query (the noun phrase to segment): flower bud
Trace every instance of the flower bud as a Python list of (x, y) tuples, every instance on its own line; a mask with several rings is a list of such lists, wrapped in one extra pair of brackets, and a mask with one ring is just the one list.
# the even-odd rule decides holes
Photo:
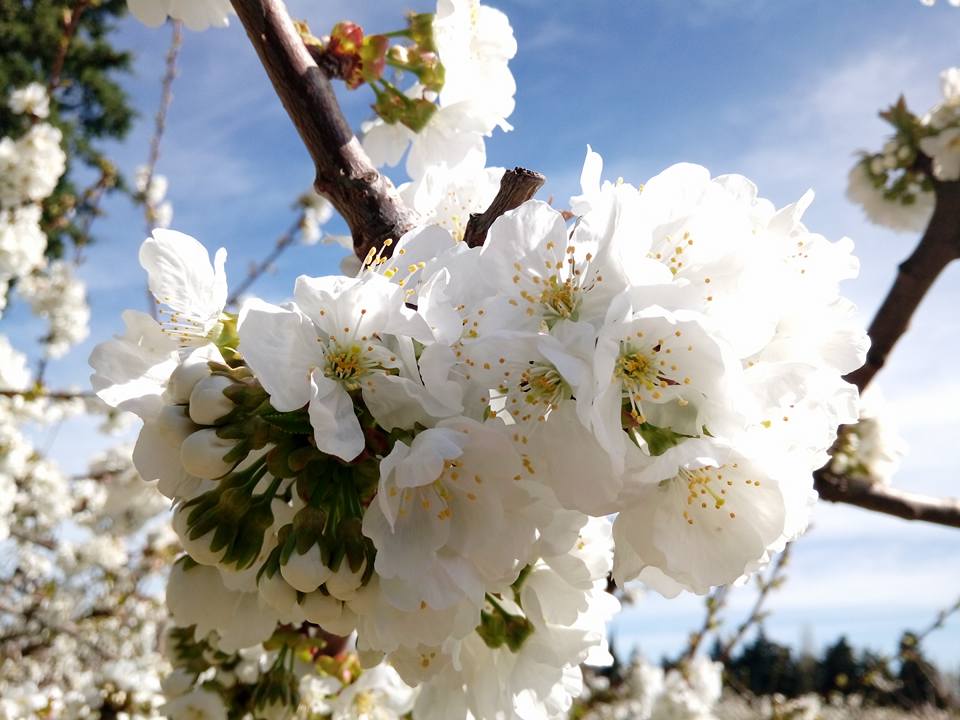
[(275, 572), (272, 576), (265, 571), (258, 581), (258, 590), (261, 598), (273, 609), (284, 614), (288, 614), (296, 603), (297, 597), (296, 591), (286, 582), (279, 572)]
[(205, 353), (195, 352), (185, 358), (183, 362), (173, 371), (168, 382), (166, 392), (166, 401), (175, 404), (183, 404), (187, 403), (194, 387), (198, 381), (210, 375), (210, 369), (208, 364), (210, 359)]
[(221, 686), (228, 689), (236, 685), (237, 681), (237, 677), (236, 674), (230, 671), (219, 668), (217, 671), (215, 678), (217, 683)]
[(173, 445), (179, 445), (191, 434), (198, 429), (188, 416), (183, 407), (175, 405), (165, 405), (157, 416), (157, 430), (161, 438)]
[(198, 381), (194, 386), (189, 398), (189, 410), (190, 418), (196, 423), (202, 425), (213, 425), (230, 413), (237, 406), (224, 395), (224, 390), (230, 387), (233, 383), (229, 378), (221, 375), (211, 375)]
[(306, 619), (325, 628), (328, 623), (333, 623), (340, 619), (343, 611), (343, 603), (335, 598), (317, 591), (304, 596), (300, 604)]
[(357, 616), (347, 605), (343, 605), (342, 612), (338, 618), (334, 620), (327, 620), (322, 628), (333, 635), (347, 636), (354, 632), (357, 628)]
[(180, 456), (183, 467), (189, 473), (197, 477), (208, 479), (215, 479), (224, 475), (232, 469), (234, 464), (223, 459), (235, 446), (235, 441), (219, 438), (214, 430), (209, 428), (196, 431), (185, 439), (180, 449)]
[(211, 531), (191, 540), (188, 519), (192, 508), (179, 505), (173, 513), (172, 524), (173, 528), (179, 538), (183, 548), (193, 560), (199, 564), (213, 566), (217, 565), (223, 555), (223, 550), (213, 552), (210, 547), (215, 533)]
[(366, 560), (362, 563), (356, 572), (352, 571), (345, 557), (336, 572), (331, 574), (325, 583), (326, 590), (333, 596), (344, 601), (352, 599), (361, 586), (366, 564)]
[(331, 576), (331, 570), (323, 564), (320, 553), (319, 546), (312, 544), (306, 553), (300, 554), (294, 551), (280, 568), (281, 575), (292, 587), (301, 592), (308, 593), (313, 592)]

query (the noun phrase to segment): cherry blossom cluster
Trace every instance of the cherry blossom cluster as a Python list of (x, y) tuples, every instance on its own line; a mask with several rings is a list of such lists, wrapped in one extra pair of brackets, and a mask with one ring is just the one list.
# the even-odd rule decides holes
[(299, 277), (290, 302), (278, 306), (251, 297), (236, 314), (228, 313), (224, 249), (211, 260), (200, 242), (180, 233), (157, 229), (139, 252), (163, 320), (128, 310), (125, 335), (99, 345), (91, 357), (94, 388), (107, 404), (138, 414), (144, 422), (133, 456), (139, 473), (174, 501), (174, 528), (188, 554), (169, 578), (168, 603), (177, 623), (229, 653), (266, 642), (279, 626), (310, 622), (340, 636), (356, 632), (358, 654), (366, 667), (387, 660), (406, 684), (418, 687), (415, 718), (562, 717), (582, 688), (580, 664), (608, 662), (604, 627), (619, 605), (606, 588), (611, 571), (618, 585), (639, 579), (664, 593), (703, 592), (754, 571), (805, 528), (813, 494), (811, 473), (826, 462), (839, 425), (857, 420), (858, 394), (841, 376), (862, 364), (868, 341), (837, 285), (858, 272), (849, 239), (834, 243), (807, 230), (800, 220), (812, 197), (778, 210), (743, 176), (713, 177), (702, 167), (678, 164), (639, 187), (602, 181), (602, 159), (590, 150), (569, 215), (532, 200), (496, 220), (482, 247), (468, 248), (441, 225), (424, 225), (367, 257), (356, 276)]
[[(171, 531), (150, 522), (163, 510), (162, 498), (133, 471), (129, 449), (117, 448), (93, 460), (85, 477), (69, 478), (33, 444), (23, 428), (26, 423), (54, 424), (67, 417), (93, 411), (100, 401), (54, 401), (46, 397), (0, 397), (0, 538), (3, 542), (4, 580), (0, 603), (0, 718), (113, 716), (126, 712), (131, 718), (153, 717), (163, 700), (158, 679), (165, 665), (154, 650), (156, 634), (167, 613), (160, 598), (143, 592), (141, 582), (153, 575), (155, 583), (172, 558)], [(29, 383), (24, 359), (0, 336), (0, 383)]]
[(861, 206), (870, 222), (903, 232), (920, 232), (929, 222), (934, 206), (933, 181), (954, 181), (960, 179), (960, 68), (949, 68), (940, 74), (942, 101), (920, 118), (909, 111), (903, 98), (881, 115), (896, 131), (879, 153), (863, 153), (849, 175), (847, 194), (851, 201)]
[(210, 28), (221, 28), (229, 26), (229, 17), (233, 11), (229, 0), (127, 0), (128, 9), (138, 20), (151, 27), (159, 27), (169, 18), (182, 21), (190, 30), (201, 31)]
[(6, 306), (8, 287), (11, 282), (43, 267), (47, 238), (41, 227), (42, 203), (53, 191), (65, 169), (66, 157), (61, 147), (62, 135), (59, 129), (43, 121), (49, 114), (49, 101), (46, 88), (37, 83), (12, 91), (7, 99), (7, 104), (11, 111), (21, 116), (25, 130), (17, 138), (7, 137), (0, 138), (0, 312)]
[(631, 663), (622, 686), (615, 689), (613, 701), (596, 704), (584, 713), (583, 720), (713, 720), (715, 706), (721, 698), (723, 664), (698, 657), (665, 672), (660, 666), (652, 665), (641, 657), (637, 657)]
[(399, 720), (412, 710), (417, 691), (405, 684), (391, 666), (384, 663), (364, 670), (354, 648), (335, 648), (320, 634), (300, 634), (282, 627), (264, 644), (229, 652), (222, 651), (213, 643), (196, 639), (192, 628), (172, 628), (165, 636), (165, 651), (175, 669), (163, 682), (168, 701), (160, 710), (169, 717), (225, 718), (234, 713), (253, 712), (257, 717), (274, 718), (290, 717), (295, 707), (295, 717), (311, 720), (318, 718), (380, 718), (384, 720)]
[(85, 285), (74, 274), (72, 265), (62, 261), (47, 262), (47, 236), (42, 225), (44, 212), (43, 203), (53, 192), (66, 168), (66, 155), (61, 147), (62, 133), (57, 127), (43, 121), (50, 114), (50, 101), (46, 88), (36, 82), (27, 86), (13, 91), (8, 98), (8, 106), (12, 111), (21, 115), (26, 129), (17, 139), (6, 137), (0, 139), (0, 313), (7, 306), (9, 285), (15, 282), (18, 295), (30, 305), (34, 314), (47, 320), (50, 329), (44, 339), (46, 356), (55, 358), (63, 356), (71, 347), (85, 339), (89, 333), (89, 310), (87, 306)]
[(415, 132), (405, 125), (380, 118), (364, 125), (363, 146), (375, 164), (393, 166), (399, 163), (407, 149), (406, 170), (413, 180), (422, 180), (430, 167), (458, 167), (478, 171), (484, 167), (486, 154), (483, 138), (499, 127), (503, 130), (513, 129), (506, 120), (513, 112), (516, 85), (508, 66), (509, 60), (516, 55), (517, 45), (507, 16), (498, 10), (473, 0), (439, 0), (436, 13), (432, 17), (432, 41), (443, 70), (443, 83), (438, 92), (432, 93), (417, 82), (405, 91), (410, 98), (424, 96), (437, 104), (427, 123)]
[(892, 411), (876, 389), (872, 389), (862, 397), (858, 421), (854, 424), (841, 426), (837, 441), (831, 452), (830, 470), (839, 475), (886, 485), (890, 484), (907, 450), (906, 443), (899, 433)]

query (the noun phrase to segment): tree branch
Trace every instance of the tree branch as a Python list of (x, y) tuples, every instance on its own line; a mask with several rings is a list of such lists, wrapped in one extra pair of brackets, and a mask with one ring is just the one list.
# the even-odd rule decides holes
[(690, 634), (686, 650), (677, 660), (675, 664), (681, 667), (685, 666), (693, 660), (700, 646), (709, 632), (716, 630), (720, 623), (719, 614), (725, 607), (730, 586), (724, 585), (715, 588), (705, 599), (705, 605), (706, 611), (703, 623), (700, 628)]
[(396, 240), (416, 224), (417, 214), (406, 207), (391, 182), (373, 166), (342, 114), (329, 77), (318, 67), (293, 23), (282, 0), (231, 0), (234, 7), (276, 91), (310, 154), (316, 169), (315, 189), (329, 200), (346, 221), (353, 237), (355, 252), (362, 260), (372, 248), (380, 248), (387, 239)]
[(868, 480), (837, 475), (822, 469), (815, 474), (815, 486), (822, 500), (844, 503), (910, 520), (919, 520), (952, 527), (960, 528), (960, 500), (953, 498), (935, 498), (904, 491), (891, 487), (873, 483)]
[(70, 45), (77, 31), (81, 17), (86, 9), (90, 6), (92, 0), (77, 0), (72, 8), (66, 11), (64, 17), (64, 30), (59, 43), (47, 88), (49, 94), (59, 87), (62, 73)]
[[(924, 297), (943, 270), (953, 261), (960, 258), (960, 181), (943, 182), (934, 180), (935, 208), (927, 228), (916, 249), (900, 266), (894, 283), (876, 314), (868, 330), (871, 344), (865, 365), (845, 377), (862, 392), (884, 366), (897, 341), (908, 331), (910, 320)], [(940, 499), (907, 492), (861, 479), (839, 476), (824, 468), (814, 474), (815, 487), (822, 499), (832, 502), (841, 502), (911, 520), (920, 520), (960, 528), (960, 500), (949, 498)]]
[(788, 562), (793, 542), (788, 542), (775, 561), (766, 579), (761, 574), (757, 574), (758, 594), (750, 613), (736, 629), (733, 635), (722, 645), (720, 659), (725, 665), (730, 661), (734, 649), (742, 640), (751, 627), (761, 623), (767, 615), (763, 609), (765, 603), (770, 593), (782, 585), (785, 580), (784, 570)]
[(920, 242), (912, 254), (900, 265), (896, 279), (870, 325), (868, 332), (871, 339), (871, 345), (865, 365), (845, 377), (863, 391), (882, 368), (896, 343), (908, 330), (910, 320), (925, 295), (942, 271), (954, 260), (960, 258), (960, 181), (948, 182), (935, 182), (935, 208), (929, 224)]
[(53, 400), (68, 401), (78, 399), (88, 399), (96, 397), (95, 393), (84, 391), (51, 391), (41, 387), (36, 387), (24, 390), (0, 388), (0, 397), (15, 398), (23, 398), (27, 400), (33, 400), (43, 398), (47, 398)]
[(508, 211), (516, 208), (533, 197), (545, 182), (545, 178), (541, 173), (518, 167), (504, 173), (498, 193), (488, 208), (482, 213), (472, 213), (466, 227), (463, 240), (470, 247), (482, 246), (488, 231), (496, 219)]

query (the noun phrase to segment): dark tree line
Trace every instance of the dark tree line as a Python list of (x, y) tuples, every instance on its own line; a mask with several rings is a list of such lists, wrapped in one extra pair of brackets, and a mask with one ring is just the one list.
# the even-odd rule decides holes
[[(824, 650), (819, 657), (806, 653), (796, 655), (789, 647), (770, 640), (761, 629), (753, 641), (742, 646), (741, 650), (726, 661), (724, 674), (726, 683), (736, 690), (757, 695), (781, 694), (790, 698), (813, 692), (827, 698), (835, 694), (861, 696), (865, 703), (909, 709), (924, 705), (931, 705), (941, 708), (960, 706), (955, 688), (950, 689), (936, 667), (924, 657), (917, 635), (907, 631), (901, 636), (898, 656), (891, 658), (866, 650), (857, 652), (843, 636)], [(711, 658), (721, 660), (721, 645), (716, 641), (711, 651)]]

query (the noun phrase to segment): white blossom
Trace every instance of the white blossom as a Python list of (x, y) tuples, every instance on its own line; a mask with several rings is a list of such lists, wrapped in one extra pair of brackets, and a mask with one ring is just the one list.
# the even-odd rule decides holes
[(862, 208), (868, 220), (875, 224), (887, 227), (898, 232), (920, 232), (925, 229), (932, 215), (934, 202), (933, 193), (928, 191), (918, 193), (912, 203), (906, 204), (889, 200), (884, 196), (883, 188), (877, 186), (863, 163), (857, 163), (850, 171), (846, 193), (849, 200)]
[(341, 690), (331, 703), (331, 720), (401, 720), (412, 708), (416, 693), (404, 683), (393, 668), (385, 664), (381, 664), (363, 672), (357, 680)]
[(87, 304), (85, 283), (74, 275), (73, 265), (63, 260), (56, 260), (44, 271), (22, 277), (18, 285), (18, 291), (30, 304), (34, 314), (47, 319), (49, 326), (49, 334), (44, 338), (46, 355), (54, 358), (61, 357), (73, 346), (85, 340), (89, 333), (90, 310)]
[(166, 307), (159, 312), (168, 316), (162, 323), (165, 331), (180, 341), (181, 345), (195, 345), (208, 343), (219, 330), (221, 313), (227, 300), (227, 284), (224, 269), (227, 254), (225, 248), (218, 249), (212, 266), (206, 249), (192, 237), (172, 230), (155, 229), (152, 237), (145, 240), (140, 249), (139, 258), (141, 264), (147, 272), (150, 291), (158, 303)]
[(128, 9), (138, 20), (151, 27), (157, 27), (163, 24), (168, 17), (183, 21), (188, 28), (195, 31), (203, 31), (210, 27), (223, 28), (229, 25), (229, 15), (233, 12), (229, 0), (127, 0)]
[(11, 92), (8, 102), (8, 106), (12, 112), (19, 114), (28, 114), (40, 119), (48, 118), (50, 107), (50, 99), (45, 86), (36, 81)]

